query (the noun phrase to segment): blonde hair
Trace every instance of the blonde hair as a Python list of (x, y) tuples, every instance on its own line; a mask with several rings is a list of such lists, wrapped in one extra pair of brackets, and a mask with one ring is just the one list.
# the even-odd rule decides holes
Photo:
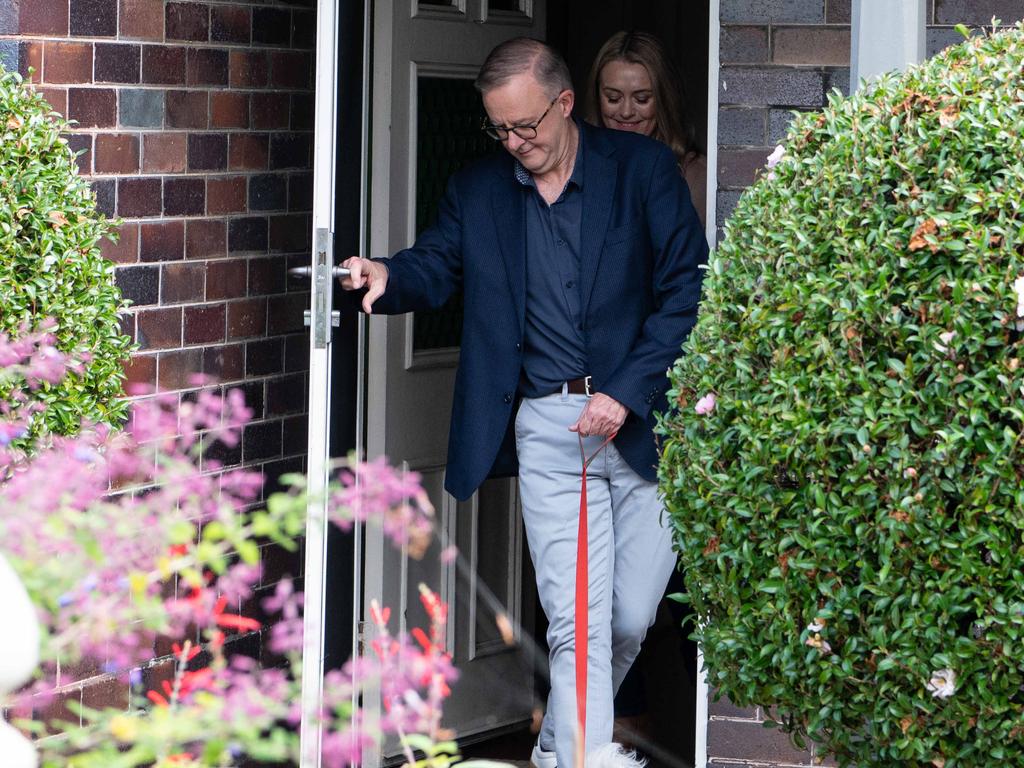
[(600, 112), (600, 74), (607, 64), (618, 61), (642, 65), (647, 71), (651, 80), (655, 104), (655, 125), (652, 137), (670, 146), (682, 168), (700, 152), (696, 144), (694, 128), (687, 118), (681, 78), (660, 41), (649, 33), (620, 31), (611, 36), (603, 45), (595, 58), (589, 74), (585, 96), (585, 119), (593, 125), (603, 125)]

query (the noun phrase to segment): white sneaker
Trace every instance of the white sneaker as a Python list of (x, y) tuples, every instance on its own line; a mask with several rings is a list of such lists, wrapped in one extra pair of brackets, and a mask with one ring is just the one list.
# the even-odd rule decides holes
[(545, 751), (540, 747), (539, 738), (531, 752), (530, 765), (533, 768), (557, 768), (556, 753), (553, 751)]

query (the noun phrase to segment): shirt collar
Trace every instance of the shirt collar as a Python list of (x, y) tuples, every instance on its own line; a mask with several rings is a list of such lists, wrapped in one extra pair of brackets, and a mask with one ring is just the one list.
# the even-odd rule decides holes
[[(574, 119), (577, 124), (578, 136), (578, 145), (572, 173), (566, 184), (566, 189), (571, 184), (581, 191), (583, 187), (584, 141), (584, 132), (578, 121)], [(525, 186), (536, 187), (532, 174), (526, 169), (518, 159), (514, 159), (514, 175), (518, 183)]]

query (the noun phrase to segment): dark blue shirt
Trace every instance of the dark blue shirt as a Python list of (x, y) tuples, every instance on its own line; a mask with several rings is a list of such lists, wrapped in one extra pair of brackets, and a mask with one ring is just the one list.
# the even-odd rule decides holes
[(574, 169), (559, 197), (550, 206), (542, 197), (530, 173), (517, 161), (514, 168), (517, 181), (528, 188), (526, 204), (526, 281), (524, 346), (520, 393), (526, 397), (539, 397), (557, 391), (564, 381), (588, 375), (580, 295), (580, 259), (584, 153), (583, 134), (580, 130)]

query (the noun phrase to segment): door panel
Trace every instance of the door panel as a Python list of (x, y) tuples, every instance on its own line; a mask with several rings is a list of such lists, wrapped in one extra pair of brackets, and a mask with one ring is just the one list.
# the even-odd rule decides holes
[[(427, 620), (417, 598), (418, 581), (437, 589), (449, 605), (448, 648), (461, 674), (446, 708), (445, 724), (463, 737), (529, 720), (533, 706), (533, 677), (519, 648), (507, 645), (494, 616), (506, 613), (513, 626), (532, 617), (530, 601), (523, 601), (523, 544), (515, 480), (489, 480), (472, 499), (459, 503), (442, 491), (449, 419), (462, 322), (460, 296), (439, 311), (391, 318), (370, 316), (365, 354), (366, 384), (367, 453), (371, 457), (382, 455), (420, 474), (437, 512), (439, 540), (420, 562), (392, 550), (377, 532), (367, 529), (363, 576), (364, 616), (374, 596), (393, 607), (403, 630)], [(499, 149), (478, 131), (483, 112), (472, 82), (489, 51), (501, 41), (521, 35), (543, 38), (543, 0), (383, 0), (374, 3), (368, 256), (387, 256), (409, 245), (432, 218), (449, 174), (481, 154)], [(366, 765), (375, 765), (397, 752), (395, 744), (386, 745), (383, 755), (367, 755)], [(461, 552), (458, 560), (442, 562), (437, 555), (451, 543)]]

